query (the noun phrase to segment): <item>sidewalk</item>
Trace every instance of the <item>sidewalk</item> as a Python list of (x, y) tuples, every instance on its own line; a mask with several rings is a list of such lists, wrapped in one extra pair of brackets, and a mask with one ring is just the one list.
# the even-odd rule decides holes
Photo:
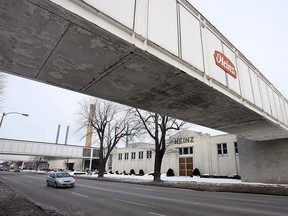
[[(148, 175), (144, 176), (114, 175), (116, 174), (106, 174), (104, 178), (100, 178), (96, 175), (85, 175), (73, 176), (76, 178), (81, 178), (102, 181), (108, 181), (138, 184), (155, 186), (179, 188), (184, 189), (196, 190), (200, 191), (221, 192), (249, 193), (254, 194), (262, 194), (273, 195), (288, 196), (288, 185), (269, 184), (253, 183), (244, 183), (239, 180), (229, 179), (210, 179), (194, 177), (172, 177), (162, 176), (163, 182), (155, 182), (151, 181), (153, 177)], [(0, 181), (0, 215), (3, 216), (43, 216), (62, 216), (59, 213), (50, 211), (45, 211), (35, 204), (30, 201), (22, 195)], [(49, 174), (45, 173), (38, 173), (41, 174)]]
[(11, 188), (0, 181), (0, 215), (3, 216), (61, 216), (61, 215), (55, 212), (49, 211), (45, 211), (22, 195)]

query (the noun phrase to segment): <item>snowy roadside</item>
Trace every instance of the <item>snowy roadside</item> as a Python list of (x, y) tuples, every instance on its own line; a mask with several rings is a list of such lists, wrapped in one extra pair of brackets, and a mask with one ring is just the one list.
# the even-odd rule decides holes
[(288, 184), (275, 184), (253, 183), (241, 182), (241, 180), (235, 179), (213, 178), (187, 177), (174, 176), (172, 177), (167, 177), (166, 174), (162, 174), (161, 177), (162, 182), (153, 182), (153, 176), (147, 174), (143, 176), (129, 175), (104, 174), (104, 178), (98, 178), (97, 174), (82, 174), (78, 175), (74, 175), (74, 177), (79, 178), (91, 179), (95, 180), (110, 181), (130, 183), (137, 184), (154, 185), (158, 186), (179, 188), (203, 191), (218, 192), (224, 192), (247, 193), (260, 194), (275, 195), (288, 196)]
[[(288, 184), (274, 184), (242, 182), (242, 181), (237, 179), (217, 178), (206, 178), (194, 177), (184, 176), (186, 177), (179, 176), (167, 177), (166, 174), (162, 174), (161, 177), (162, 182), (153, 182), (153, 176), (146, 174), (143, 176), (132, 175), (116, 174), (105, 174), (103, 178), (98, 178), (98, 175), (93, 173), (79, 172), (75, 171), (69, 173), (76, 178), (82, 178), (94, 180), (107, 181), (119, 182), (136, 184), (153, 185), (166, 187), (170, 187), (202, 191), (219, 192), (249, 193), (254, 194), (278, 195), (283, 196), (288, 196)], [(47, 172), (36, 172), (38, 173), (47, 174)], [(76, 187), (77, 185), (77, 179), (76, 181)]]
[(3, 216), (34, 216), (60, 216), (62, 215), (52, 210), (44, 210), (40, 207), (22, 195), (0, 181), (0, 215)]

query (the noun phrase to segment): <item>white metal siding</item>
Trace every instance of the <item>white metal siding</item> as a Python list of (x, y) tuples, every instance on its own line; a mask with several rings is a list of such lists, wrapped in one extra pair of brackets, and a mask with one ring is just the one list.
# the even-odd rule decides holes
[(145, 38), (147, 37), (147, 30), (148, 19), (147, 21), (148, 13), (148, 7), (147, 0), (137, 0), (136, 3), (136, 9), (135, 14), (136, 14), (135, 18), (134, 31), (141, 36)]
[(226, 74), (228, 82), (228, 85), (229, 89), (230, 89), (239, 95), (240, 95), (240, 91), (239, 78), (239, 73), (237, 67), (235, 55), (235, 53), (225, 45), (222, 47), (224, 48), (224, 52), (225, 56), (227, 56), (234, 65), (237, 71), (237, 77), (235, 78), (228, 74)]
[(272, 114), (273, 117), (277, 118), (276, 109), (275, 103), (274, 99), (273, 92), (270, 86), (267, 87), (268, 93), (270, 104), (270, 106)]
[(288, 102), (287, 100), (284, 104), (285, 110), (286, 122), (285, 122), (288, 126)]
[(201, 39), (200, 24), (198, 20), (182, 6), (180, 6), (180, 15), (181, 37), (181, 41), (182, 59), (189, 63), (196, 68), (204, 72), (204, 64), (203, 59), (202, 44)]
[(256, 73), (252, 70), (250, 70), (250, 74), (252, 85), (254, 100), (254, 104), (260, 108), (262, 109), (263, 108), (262, 105), (260, 90), (259, 86), (258, 77)]
[(148, 39), (177, 56), (178, 56), (178, 38), (177, 25), (176, 0), (154, 0), (149, 2), (149, 6), (148, 29)]
[(253, 103), (254, 103), (253, 93), (251, 84), (250, 73), (249, 67), (240, 59), (239, 60), (238, 64), (239, 66), (239, 74), (241, 74), (240, 79), (242, 93), (242, 97), (247, 100)]
[(267, 85), (264, 81), (264, 80), (260, 78), (259, 81), (259, 85), (261, 93), (263, 105), (263, 110), (267, 113), (271, 115), (272, 114), (270, 106), (269, 98), (267, 89)]
[(204, 49), (205, 69), (205, 73), (212, 78), (217, 81), (226, 86), (226, 79), (225, 72), (219, 67), (215, 64), (215, 62), (213, 54), (214, 54), (215, 50), (219, 51), (223, 53), (222, 49), (222, 45), (220, 40), (208, 29), (204, 27), (203, 32), (203, 41)]
[(116, 0), (103, 1), (87, 0), (83, 0), (98, 10), (109, 16), (117, 21), (130, 28), (130, 29), (134, 29), (133, 28), (134, 10), (135, 0), (120, 0), (122, 1)]

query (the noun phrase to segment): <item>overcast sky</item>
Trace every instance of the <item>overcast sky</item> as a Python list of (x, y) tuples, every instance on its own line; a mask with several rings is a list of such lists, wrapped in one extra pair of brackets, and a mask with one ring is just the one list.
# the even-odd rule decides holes
[[(288, 58), (288, 12), (288, 0), (282, 0), (196, 0), (190, 0), (190, 3), (201, 13), (249, 59), (258, 69), (263, 74), (267, 77), (286, 98), (288, 98), (288, 89), (287, 85), (288, 77), (288, 72), (285, 64)], [(84, 135), (77, 132), (77, 118), (75, 114), (79, 111), (79, 103), (83, 98), (88, 96), (39, 83), (10, 75), (7, 78), (5, 93), (5, 99), (1, 111), (4, 112), (14, 112), (28, 113), (29, 117), (17, 115), (11, 115), (5, 116), (2, 127), (0, 130), (0, 137), (13, 139), (32, 140), (47, 142), (55, 142), (56, 138), (58, 124), (61, 124), (59, 143), (65, 143), (66, 126), (70, 125), (68, 144), (83, 144), (84, 140), (79, 139)], [(197, 127), (191, 128), (197, 131), (207, 132), (211, 134), (217, 134), (217, 132)]]

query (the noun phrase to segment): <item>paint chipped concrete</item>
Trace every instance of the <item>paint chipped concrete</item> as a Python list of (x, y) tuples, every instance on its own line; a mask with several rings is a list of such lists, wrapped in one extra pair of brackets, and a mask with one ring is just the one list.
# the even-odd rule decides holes
[(288, 137), (287, 131), (264, 118), (260, 115), (206, 84), (150, 54), (141, 50), (93, 24), (68, 11), (55, 5), (47, 0), (10, 0), (0, 2), (0, 70), (6, 72), (86, 94), (106, 99), (147, 110), (168, 115), (193, 123), (205, 126), (241, 136), (251, 140), (268, 140)]

